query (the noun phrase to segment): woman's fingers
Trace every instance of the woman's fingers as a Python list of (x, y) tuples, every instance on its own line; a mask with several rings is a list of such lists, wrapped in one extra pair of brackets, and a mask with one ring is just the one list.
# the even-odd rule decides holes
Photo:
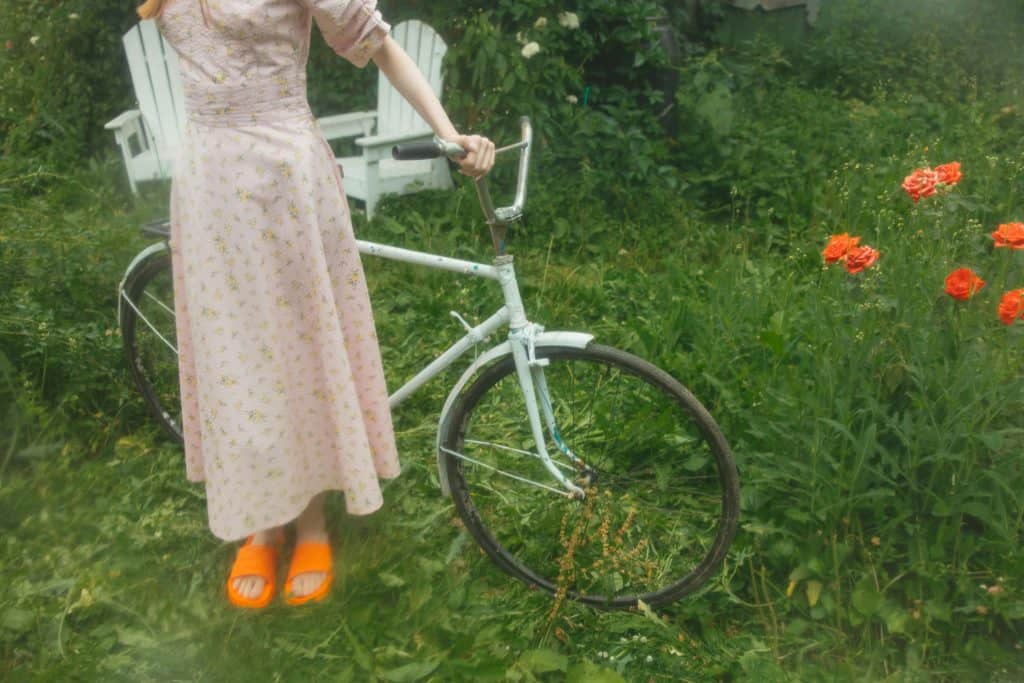
[(459, 160), (460, 172), (471, 177), (478, 177), (487, 173), (493, 166), (495, 155), (495, 147), (492, 141), (485, 137), (477, 135), (467, 136), (460, 135), (455, 141), (467, 150), (467, 156)]
[(485, 172), (489, 171), (493, 166), (495, 161), (496, 153), (496, 148), (494, 143), (488, 139), (487, 142), (487, 147), (486, 168)]

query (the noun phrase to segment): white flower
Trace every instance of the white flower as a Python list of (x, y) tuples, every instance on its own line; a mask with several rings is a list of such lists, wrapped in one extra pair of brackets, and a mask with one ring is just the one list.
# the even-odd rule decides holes
[(577, 96), (571, 94), (566, 97), (566, 101), (570, 103), (571, 104), (575, 104), (579, 101), (578, 100)]
[(534, 27), (540, 29), (546, 26), (548, 22), (547, 18), (542, 16), (535, 21)]
[(529, 42), (522, 48), (521, 53), (523, 57), (528, 59), (540, 52), (540, 45), (536, 42)]
[(517, 32), (516, 37), (517, 42), (522, 45), (526, 44), (528, 41), (526, 35), (522, 32)]
[(652, 655), (647, 655), (645, 659), (645, 662), (647, 663), (651, 663), (655, 660), (654, 659)]
[(558, 15), (558, 21), (561, 26), (573, 30), (578, 29), (580, 25), (579, 17), (576, 13), (570, 12), (563, 12)]
[(30, 44), (34, 45), (33, 46), (37, 44), (39, 40), (39, 36), (35, 35), (37, 36), (31, 36), (29, 40)]
[(68, 18), (71, 20), (78, 20), (81, 16), (77, 13), (72, 13), (68, 14)]

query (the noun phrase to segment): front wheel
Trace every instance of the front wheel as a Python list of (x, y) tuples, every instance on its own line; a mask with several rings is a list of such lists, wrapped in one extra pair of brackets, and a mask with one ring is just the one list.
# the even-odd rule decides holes
[(537, 347), (536, 358), (548, 360), (543, 372), (555, 425), (545, 425), (547, 451), (555, 461), (587, 494), (583, 500), (567, 498), (538, 458), (511, 355), (487, 365), (458, 399), (439, 436), (450, 488), (462, 521), (489, 556), (509, 574), (552, 593), (603, 607), (622, 608), (636, 605), (638, 599), (657, 607), (699, 589), (719, 567), (736, 532), (740, 494), (736, 468), (723, 434), (706, 409), (677, 380), (647, 361), (611, 347), (591, 344), (586, 347)]

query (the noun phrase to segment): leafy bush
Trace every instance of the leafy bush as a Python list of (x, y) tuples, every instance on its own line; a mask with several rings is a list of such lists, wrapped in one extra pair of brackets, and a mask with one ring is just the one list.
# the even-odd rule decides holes
[(29, 0), (0, 5), (0, 39), (5, 43), (0, 55), (0, 142), (6, 162), (14, 158), (56, 170), (79, 163), (95, 150), (108, 143), (109, 132), (102, 129), (102, 124), (130, 105), (132, 97), (120, 36), (134, 21), (122, 2), (102, 2)]
[(571, 14), (547, 0), (501, 4), (491, 10), (475, 10), (470, 2), (454, 8), (453, 49), (447, 61), (447, 105), (471, 127), (491, 131), (509, 131), (520, 114), (529, 114), (549, 155), (545, 159), (571, 168), (580, 165), (606, 171), (602, 179), (607, 186), (640, 183), (660, 178), (673, 182), (674, 173), (669, 166), (658, 115), (667, 105), (657, 77), (670, 66), (655, 29), (662, 12), (657, 2), (620, 3), (609, 0), (591, 0), (577, 4)]

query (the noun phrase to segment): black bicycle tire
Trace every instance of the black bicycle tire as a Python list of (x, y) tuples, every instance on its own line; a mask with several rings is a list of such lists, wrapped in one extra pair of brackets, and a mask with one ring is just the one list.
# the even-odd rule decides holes
[[(135, 385), (142, 395), (153, 416), (168, 435), (177, 442), (183, 444), (184, 438), (180, 424), (174, 422), (170, 414), (161, 404), (152, 385), (140, 363), (135, 334), (138, 316), (135, 310), (126, 302), (122, 300), (120, 326), (126, 360)], [(164, 250), (151, 253), (134, 266), (126, 278), (121, 296), (127, 295), (130, 301), (139, 301), (146, 287), (159, 273), (172, 271), (169, 251)]]
[[(668, 585), (640, 595), (620, 596), (610, 600), (603, 596), (581, 595), (570, 591), (567, 596), (587, 604), (610, 609), (622, 609), (636, 606), (638, 599), (653, 607), (671, 603), (695, 591), (707, 582), (722, 563), (736, 534), (739, 514), (739, 486), (738, 473), (727, 442), (720, 428), (707, 410), (678, 380), (651, 363), (627, 352), (609, 346), (591, 344), (582, 349), (574, 347), (537, 347), (535, 356), (553, 360), (574, 358), (614, 365), (648, 381), (676, 400), (690, 415), (708, 443), (715, 458), (722, 494), (720, 525), (711, 549), (689, 573)], [(496, 540), (476, 510), (464, 477), (460, 459), (446, 452), (446, 479), (459, 515), (469, 532), (491, 560), (507, 573), (529, 585), (554, 593), (557, 587), (551, 580), (540, 575), (522, 563)], [(441, 427), (440, 445), (448, 451), (458, 451), (468, 416), (486, 393), (502, 378), (515, 371), (513, 358), (509, 354), (494, 361), (479, 372), (473, 382), (461, 393), (449, 417)]]

